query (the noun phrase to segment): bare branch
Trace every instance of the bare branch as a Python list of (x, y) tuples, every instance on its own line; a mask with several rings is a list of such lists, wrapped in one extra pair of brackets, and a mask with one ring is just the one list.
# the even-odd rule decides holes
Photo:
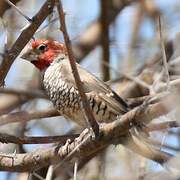
[(165, 50), (164, 41), (162, 30), (161, 20), (161, 16), (158, 16), (158, 22), (159, 30), (160, 40), (162, 55), (163, 59), (162, 57), (163, 61), (164, 69), (166, 77), (167, 86), (167, 90), (171, 89), (170, 88), (170, 79), (169, 75), (168, 66), (166, 54)]
[[(74, 54), (77, 61), (78, 62), (80, 61), (93, 50), (96, 46), (100, 44), (101, 40), (101, 36), (102, 32), (100, 19), (98, 19), (90, 25), (81, 35), (78, 40), (78, 43), (74, 44), (73, 49)], [(123, 9), (129, 5), (133, 4), (131, 3), (139, 2), (139, 0), (125, 0), (121, 1), (114, 0), (110, 1), (110, 7), (108, 8), (109, 14), (109, 19), (108, 23), (110, 24), (113, 23), (116, 18)]]
[(5, 55), (2, 63), (0, 67), (0, 85), (1, 87), (4, 83), (4, 80), (12, 64), (21, 51), (31, 38), (41, 24), (50, 13), (51, 13), (54, 6), (55, 0), (47, 0), (36, 15), (33, 18), (33, 20), (31, 24), (25, 29), (22, 32), (9, 51)]
[(78, 160), (76, 160), (74, 166), (74, 180), (77, 180), (77, 176), (78, 164)]
[(0, 116), (0, 126), (11, 123), (19, 122), (24, 123), (22, 122), (27, 122), (34, 119), (41, 118), (52, 117), (61, 115), (54, 109), (49, 109), (47, 110), (35, 111), (29, 112), (25, 111), (15, 112), (8, 114)]
[[(60, 162), (68, 161), (79, 157), (84, 158), (88, 157), (92, 154), (96, 155), (96, 153), (105, 148), (110, 144), (122, 144), (129, 148), (133, 151), (145, 157), (153, 160), (161, 164), (162, 164), (171, 158), (171, 155), (151, 148), (145, 144), (137, 138), (129, 134), (129, 129), (133, 126), (131, 125), (140, 122), (144, 123), (149, 122), (154, 118), (169, 112), (171, 110), (164, 107), (164, 104), (167, 102), (165, 101), (174, 103), (174, 99), (170, 96), (163, 101), (152, 105), (141, 106), (134, 109), (124, 115), (119, 119), (111, 123), (101, 125), (100, 134), (99, 138), (94, 140), (90, 139), (90, 131), (86, 130), (82, 132), (80, 136), (73, 141), (60, 148), (56, 147), (37, 150), (33, 152), (24, 154), (16, 154), (16, 157), (14, 158), (10, 155), (7, 156), (1, 155), (0, 170), (15, 171), (31, 171), (49, 164)], [(84, 142), (82, 146), (82, 142)]]
[[(1, 6), (0, 11), (0, 16), (2, 17), (6, 11), (7, 10), (11, 7), (8, 3), (7, 5), (7, 2), (3, 0), (1, 1), (0, 2), (0, 8)], [(12, 0), (10, 1), (14, 4), (17, 4), (20, 0)]]
[(0, 133), (0, 142), (2, 143), (6, 143), (23, 144), (45, 144), (58, 142), (59, 143), (64, 144), (67, 140), (68, 139), (74, 140), (77, 136), (78, 138), (78, 134), (70, 135), (66, 135), (62, 136), (64, 135), (56, 136), (47, 136), (41, 137), (35, 136), (37, 137), (32, 137), (28, 136), (20, 137), (15, 136), (3, 133)]
[(81, 80), (76, 66), (76, 61), (74, 57), (72, 49), (71, 42), (68, 35), (65, 22), (65, 16), (62, 5), (60, 0), (58, 0), (57, 3), (57, 7), (59, 15), (61, 27), (60, 28), (63, 34), (68, 54), (69, 60), (71, 66), (72, 72), (74, 76), (75, 82), (77, 86), (77, 88), (79, 92), (82, 102), (83, 108), (85, 112), (86, 117), (84, 118), (88, 120), (88, 126), (89, 124), (92, 128), (95, 134), (95, 136), (98, 136), (99, 130), (99, 126), (94, 117), (89, 104), (86, 96), (84, 92), (84, 88), (83, 88)]
[(32, 21), (33, 20), (26, 15), (15, 5), (10, 1), (8, 0), (4, 0), (11, 6), (20, 14), (27, 20), (31, 23)]
[[(108, 143), (113, 143), (117, 144), (121, 143), (125, 145), (133, 151), (157, 162), (162, 164), (170, 159), (170, 155), (157, 150), (150, 149), (141, 143), (139, 141), (137, 144), (137, 139), (135, 140), (126, 135), (120, 136), (118, 134), (114, 133), (114, 129), (108, 128), (109, 124), (102, 126), (100, 135), (101, 134), (100, 138), (92, 141), (91, 138), (86, 138), (91, 136), (87, 131), (87, 129), (82, 132), (81, 135), (72, 142), (67, 145), (60, 147), (55, 147), (43, 149), (40, 149), (30, 153), (18, 154), (14, 157), (10, 154), (8, 156), (3, 154), (0, 155), (1, 159), (0, 164), (0, 170), (13, 171), (21, 172), (26, 171), (32, 171), (49, 164), (54, 164), (63, 161), (64, 157), (66, 160), (70, 160), (72, 164), (72, 159), (80, 157), (84, 157), (88, 156), (93, 153), (95, 154), (95, 152), (105, 148), (110, 144)], [(84, 146), (79, 146), (78, 150), (74, 151), (74, 149), (86, 139)], [(66, 158), (71, 152), (75, 153), (67, 159)]]
[(0, 93), (7, 94), (16, 95), (20, 97), (25, 97), (29, 99), (34, 98), (39, 98), (48, 99), (47, 95), (45, 95), (42, 91), (38, 90), (28, 91), (30, 90), (23, 90), (8, 88), (0, 88)]
[(101, 0), (101, 29), (102, 33), (101, 37), (102, 51), (102, 62), (101, 66), (102, 69), (103, 81), (108, 81), (110, 78), (110, 72), (109, 67), (104, 64), (110, 64), (110, 56), (109, 41), (109, 13), (110, 1), (108, 0)]

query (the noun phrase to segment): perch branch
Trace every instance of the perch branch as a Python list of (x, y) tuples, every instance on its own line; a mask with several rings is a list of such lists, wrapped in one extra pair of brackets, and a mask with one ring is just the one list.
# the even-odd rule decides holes
[[(76, 151), (66, 160), (69, 161), (81, 157), (81, 159), (88, 157), (92, 154), (96, 155), (95, 151), (97, 152), (107, 147), (111, 144), (122, 144), (126, 147), (139, 154), (149, 159), (151, 159), (161, 164), (168, 161), (172, 156), (159, 150), (156, 150), (148, 146), (141, 141), (134, 137), (129, 134), (129, 129), (131, 129), (133, 123), (136, 125), (137, 121), (141, 122), (149, 122), (151, 118), (154, 118), (167, 113), (172, 109), (164, 108), (164, 103), (168, 100), (177, 105), (171, 95), (163, 101), (152, 105), (148, 105), (143, 107), (138, 107), (130, 111), (124, 115), (119, 119), (111, 123), (106, 124), (102, 124), (100, 128), (100, 135), (98, 139), (93, 140), (86, 137), (90, 137), (90, 131), (84, 130), (80, 135), (80, 136), (70, 143), (60, 147), (53, 147), (44, 149), (40, 149), (29, 153), (21, 154), (16, 154), (16, 156), (11, 155), (7, 155), (1, 154), (0, 157), (1, 158), (0, 165), (0, 170), (13, 171), (33, 171), (39, 168), (50, 164), (54, 164), (60, 162), (70, 154), (77, 146), (83, 142), (83, 140), (87, 139), (83, 145), (78, 148), (78, 151)], [(145, 121), (149, 116), (149, 119)]]

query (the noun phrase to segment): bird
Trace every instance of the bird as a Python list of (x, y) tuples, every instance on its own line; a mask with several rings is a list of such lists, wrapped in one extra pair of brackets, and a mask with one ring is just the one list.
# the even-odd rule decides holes
[[(77, 124), (82, 127), (86, 127), (86, 122), (83, 111), (82, 106), (81, 98), (78, 91), (72, 71), (68, 57), (67, 47), (64, 44), (54, 40), (48, 39), (37, 39), (32, 41), (21, 57), (22, 58), (30, 62), (43, 73), (43, 84), (45, 91), (55, 107), (62, 116), (73, 121)], [(118, 116), (121, 116), (127, 112), (129, 108), (126, 102), (113, 90), (103, 81), (98, 78), (87, 70), (83, 68), (80, 64), (76, 63), (77, 69), (79, 73), (83, 88), (85, 93), (94, 117), (98, 123), (108, 123), (116, 120)]]

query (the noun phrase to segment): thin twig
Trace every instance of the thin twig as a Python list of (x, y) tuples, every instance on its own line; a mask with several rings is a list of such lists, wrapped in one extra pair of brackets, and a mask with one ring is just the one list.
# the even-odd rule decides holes
[(51, 117), (60, 116), (59, 112), (58, 112), (54, 109), (49, 109), (45, 110), (35, 111), (29, 112), (25, 111), (15, 112), (7, 114), (0, 116), (0, 126), (11, 123), (19, 122), (23, 123), (21, 122), (27, 122), (34, 119), (44, 118)]
[(20, 14), (28, 21), (31, 23), (32, 21), (33, 20), (26, 15), (15, 5), (10, 1), (8, 0), (4, 0), (12, 7)]
[(158, 19), (159, 33), (160, 39), (161, 49), (163, 62), (165, 74), (166, 76), (167, 90), (171, 89), (170, 88), (170, 79), (169, 75), (168, 66), (166, 54), (164, 43), (164, 40), (162, 31), (162, 27), (161, 18), (159, 14)]
[(75, 138), (79, 136), (79, 134), (69, 135), (52, 136), (43, 136), (45, 137), (39, 136), (33, 137), (29, 136), (19, 137), (16, 136), (3, 133), (0, 133), (0, 142), (2, 143), (6, 143), (23, 144), (45, 144), (59, 142), (59, 143), (64, 144), (68, 138), (69, 139), (74, 140)]
[(119, 75), (124, 77), (136, 83), (145, 88), (150, 89), (151, 89), (151, 86), (144, 81), (139, 78), (132, 75), (124, 72), (120, 72), (110, 65), (105, 62), (103, 62), (105, 66), (107, 66), (113, 70), (113, 71)]
[[(143, 73), (142, 72), (144, 69), (153, 67), (156, 63), (161, 64), (159, 63), (162, 58), (162, 52), (158, 52), (154, 54), (154, 56), (149, 59), (145, 61), (145, 63), (140, 66), (137, 70), (137, 74)], [(165, 48), (167, 60), (169, 61), (170, 57), (172, 56), (174, 52), (173, 41), (168, 41), (166, 42), (165, 43)]]
[(48, 24), (45, 24), (41, 29), (37, 30), (35, 34), (38, 34), (39, 33), (49, 26), (49, 25), (55, 23), (58, 19), (59, 21), (59, 17), (57, 17), (53, 19), (48, 22)]
[[(167, 83), (165, 83), (161, 82), (163, 83), (156, 83), (156, 87), (155, 88), (153, 87), (155, 92), (157, 93), (165, 91), (167, 88)], [(173, 80), (169, 82), (169, 84), (171, 88), (175, 88), (176, 90), (180, 92), (180, 78)]]
[(85, 115), (86, 115), (85, 119), (87, 119), (88, 124), (91, 126), (94, 133), (97, 138), (99, 131), (99, 126), (94, 117), (87, 99), (86, 95), (85, 95), (83, 86), (76, 66), (76, 61), (74, 57), (72, 49), (71, 42), (68, 35), (66, 26), (65, 21), (65, 15), (63, 9), (62, 4), (60, 0), (57, 0), (57, 3), (56, 3), (59, 15), (60, 22), (61, 26), (60, 28), (63, 34), (68, 54), (69, 60), (72, 70), (72, 72), (74, 76), (75, 82), (81, 98), (84, 111), (85, 111)]

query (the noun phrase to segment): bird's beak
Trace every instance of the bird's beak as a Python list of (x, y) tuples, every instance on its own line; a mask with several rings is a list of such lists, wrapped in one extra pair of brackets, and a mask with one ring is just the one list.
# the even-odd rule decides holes
[(21, 58), (31, 62), (32, 60), (33, 62), (36, 58), (35, 59), (36, 55), (32, 49), (33, 48), (28, 47), (30, 48), (28, 48), (23, 51), (21, 56), (19, 57)]

